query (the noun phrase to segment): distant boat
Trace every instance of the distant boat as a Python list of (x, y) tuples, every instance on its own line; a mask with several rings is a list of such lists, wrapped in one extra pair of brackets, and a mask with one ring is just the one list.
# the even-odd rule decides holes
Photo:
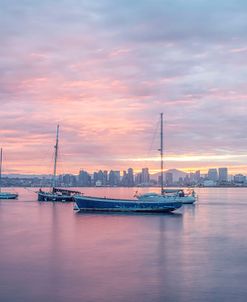
[(56, 143), (54, 147), (55, 151), (54, 164), (54, 168), (52, 184), (51, 190), (49, 192), (45, 191), (44, 191), (40, 188), (38, 192), (37, 191), (38, 197), (38, 201), (62, 202), (72, 202), (74, 194), (80, 194), (80, 192), (72, 190), (57, 188), (56, 187), (56, 181), (57, 161), (58, 156), (59, 136), (59, 125), (57, 125), (56, 139)]
[(2, 185), (2, 169), (3, 155), (3, 151), (1, 147), (0, 156), (0, 199), (15, 199), (19, 196), (18, 195), (17, 193), (4, 192), (3, 193), (1, 189)]
[(177, 196), (177, 200), (181, 201), (184, 204), (193, 204), (196, 202), (197, 198), (195, 191), (192, 189), (186, 189), (188, 190), (180, 189), (164, 189), (162, 193), (168, 196), (173, 196), (171, 195)]
[(84, 196), (74, 195), (75, 209), (80, 212), (87, 211), (93, 211), (116, 212), (137, 212), (148, 213), (167, 212), (171, 212), (178, 209), (182, 206), (182, 202), (178, 200), (178, 196), (173, 195), (169, 196), (163, 195), (163, 135), (163, 112), (160, 115), (161, 124), (160, 135), (160, 144), (161, 170), (161, 194), (154, 193), (150, 193), (139, 195), (135, 194), (135, 199), (123, 199), (105, 198), (88, 196)]
[(43, 191), (41, 188), (37, 193), (38, 193), (38, 201), (42, 201), (42, 202), (46, 201), (51, 202), (73, 202), (73, 196), (76, 194), (82, 194), (78, 191), (70, 190), (60, 188), (56, 188), (54, 186), (50, 192)]

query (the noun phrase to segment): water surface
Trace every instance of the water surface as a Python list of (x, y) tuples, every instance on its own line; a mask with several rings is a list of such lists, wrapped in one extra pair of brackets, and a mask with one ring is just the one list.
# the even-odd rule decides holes
[[(195, 206), (189, 205), (173, 214), (155, 214), (151, 215), (135, 214), (76, 214), (73, 210), (73, 204), (51, 203), (40, 203), (36, 201), (36, 194), (19, 188), (20, 198), (16, 201), (0, 201), (0, 301), (23, 302), (40, 301), (55, 302), (100, 301), (104, 302), (133, 301), (153, 302), (164, 301), (194, 301), (198, 302), (233, 301), (247, 301), (247, 242), (246, 238), (247, 230), (247, 189), (221, 188), (198, 189), (199, 201)], [(88, 188), (82, 190), (87, 194), (128, 198), (133, 196), (135, 189), (109, 188)]]

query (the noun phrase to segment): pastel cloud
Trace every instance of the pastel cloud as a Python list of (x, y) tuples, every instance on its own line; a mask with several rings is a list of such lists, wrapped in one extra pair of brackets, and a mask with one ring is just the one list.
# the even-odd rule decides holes
[[(162, 0), (122, 1), (104, 0), (100, 2), (67, 0), (60, 2), (49, 0), (37, 2), (32, 1), (0, 0), (2, 9), (0, 13), (0, 33), (2, 44), (0, 51), (0, 138), (8, 157), (7, 171), (32, 172), (49, 172), (56, 124), (61, 123), (61, 149), (64, 165), (64, 172), (77, 172), (81, 167), (90, 170), (102, 168), (122, 169), (131, 166), (137, 169), (144, 165), (156, 168), (158, 164), (146, 158), (157, 155), (158, 139), (149, 150), (159, 113), (163, 110), (165, 117), (165, 143), (167, 159), (166, 166), (186, 169), (225, 165), (245, 171), (246, 158), (242, 156), (247, 148), (245, 113), (247, 109), (246, 68), (246, 51), (247, 5), (245, 1), (202, 1)], [(130, 161), (139, 158), (143, 161)], [(205, 160), (206, 155), (211, 161)]]

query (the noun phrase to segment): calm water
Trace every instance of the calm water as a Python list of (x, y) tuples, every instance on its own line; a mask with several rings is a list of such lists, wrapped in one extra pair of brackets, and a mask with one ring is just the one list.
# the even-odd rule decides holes
[[(98, 301), (102, 302), (135, 301), (147, 302), (166, 301), (197, 301), (213, 302), (224, 301), (247, 301), (247, 189), (198, 189), (199, 200), (196, 206), (189, 205), (174, 214), (151, 215), (101, 214), (74, 214), (72, 204), (37, 203), (35, 194), (19, 188), (20, 197), (18, 201), (0, 201), (0, 302), (34, 302), (44, 301), (49, 302)], [(111, 189), (83, 189), (83, 191), (95, 195), (131, 197), (135, 190), (115, 188)]]

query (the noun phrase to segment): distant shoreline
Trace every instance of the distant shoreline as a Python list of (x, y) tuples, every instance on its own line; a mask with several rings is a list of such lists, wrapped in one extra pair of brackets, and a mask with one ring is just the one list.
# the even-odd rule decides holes
[[(55, 186), (58, 188), (101, 188), (131, 188), (138, 189), (151, 188), (155, 188), (160, 189), (160, 187), (158, 186), (115, 186)], [(190, 186), (186, 186), (182, 185), (184, 186), (166, 186), (163, 188), (187, 188), (192, 189), (211, 188), (247, 188), (247, 185), (243, 186), (236, 186), (232, 185), (226, 186), (195, 186), (197, 187)], [(50, 188), (50, 186), (16, 186), (13, 185), (9, 186), (2, 186), (2, 188)]]

